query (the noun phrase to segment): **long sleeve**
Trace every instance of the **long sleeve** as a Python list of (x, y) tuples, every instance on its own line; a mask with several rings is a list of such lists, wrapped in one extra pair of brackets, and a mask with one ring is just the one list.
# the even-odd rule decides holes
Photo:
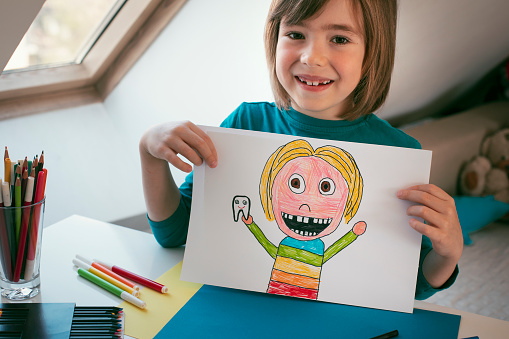
[(432, 249), (432, 245), (430, 239), (424, 236), (422, 237), (420, 259), (419, 264), (415, 297), (418, 300), (423, 300), (428, 298), (434, 294), (451, 286), (455, 281), (458, 275), (459, 271), (458, 265), (455, 269), (451, 277), (447, 280), (445, 284), (438, 288), (434, 288), (429, 284), (424, 276), (423, 272), (422, 267), (423, 262), (426, 256)]
[(268, 253), (272, 258), (276, 258), (277, 252), (277, 248), (274, 244), (269, 241), (254, 221), (251, 224), (247, 225), (248, 228), (258, 241)]

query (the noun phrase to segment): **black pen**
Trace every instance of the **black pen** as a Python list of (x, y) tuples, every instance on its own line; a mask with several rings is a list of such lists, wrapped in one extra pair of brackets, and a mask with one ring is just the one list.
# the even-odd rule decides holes
[(393, 338), (398, 336), (399, 334), (398, 330), (395, 330), (390, 332), (371, 338), (372, 339), (388, 339)]

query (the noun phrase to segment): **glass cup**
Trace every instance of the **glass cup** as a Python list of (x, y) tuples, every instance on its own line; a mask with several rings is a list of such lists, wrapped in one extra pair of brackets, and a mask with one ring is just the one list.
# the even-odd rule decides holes
[(1, 295), (10, 300), (23, 300), (31, 298), (35, 296), (39, 293), (40, 283), (40, 261), (45, 201), (45, 197), (40, 202), (30, 205), (18, 207), (0, 207), (0, 281)]

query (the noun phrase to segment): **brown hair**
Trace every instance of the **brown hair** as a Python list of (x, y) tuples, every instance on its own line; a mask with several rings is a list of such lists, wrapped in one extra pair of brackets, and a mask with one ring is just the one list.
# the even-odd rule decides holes
[[(341, 118), (352, 120), (356, 119), (363, 115), (371, 113), (378, 109), (385, 102), (389, 89), (394, 62), (396, 38), (397, 0), (350, 0), (353, 7), (354, 13), (359, 13), (359, 20), (363, 27), (365, 46), (365, 53), (360, 81), (350, 96), (353, 106)], [(270, 74), (272, 88), (277, 106), (281, 109), (288, 109), (290, 105), (290, 97), (279, 81), (276, 74), (276, 50), (281, 20), (290, 25), (296, 24), (308, 19), (320, 12), (329, 0), (273, 0), (270, 7), (265, 29), (265, 51)]]

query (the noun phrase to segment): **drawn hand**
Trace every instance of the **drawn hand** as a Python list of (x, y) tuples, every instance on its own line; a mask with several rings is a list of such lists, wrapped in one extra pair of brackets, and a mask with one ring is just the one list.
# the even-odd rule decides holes
[(177, 168), (185, 172), (192, 172), (192, 166), (179, 158), (178, 153), (195, 165), (201, 165), (204, 160), (212, 168), (216, 167), (217, 163), (217, 154), (214, 146), (210, 138), (205, 132), (189, 121), (184, 122), (173, 122), (156, 125), (145, 132), (140, 141), (140, 149), (151, 155), (155, 158), (165, 160)]
[(367, 225), (364, 221), (360, 221), (356, 223), (352, 229), (353, 232), (358, 236), (362, 235), (365, 231), (367, 227)]
[(435, 252), (444, 258), (451, 259), (457, 263), (461, 255), (463, 247), (463, 238), (454, 200), (451, 196), (437, 186), (430, 184), (413, 186), (407, 189), (401, 190), (397, 193), (398, 198), (417, 203), (417, 205), (410, 206), (407, 210), (407, 215), (423, 218), (426, 223), (412, 217), (409, 222), (410, 226), (420, 233), (428, 237), (431, 241)]
[(252, 224), (253, 220), (252, 216), (250, 215), (247, 219), (244, 217), (242, 217), (243, 222), (247, 225), (248, 225)]

